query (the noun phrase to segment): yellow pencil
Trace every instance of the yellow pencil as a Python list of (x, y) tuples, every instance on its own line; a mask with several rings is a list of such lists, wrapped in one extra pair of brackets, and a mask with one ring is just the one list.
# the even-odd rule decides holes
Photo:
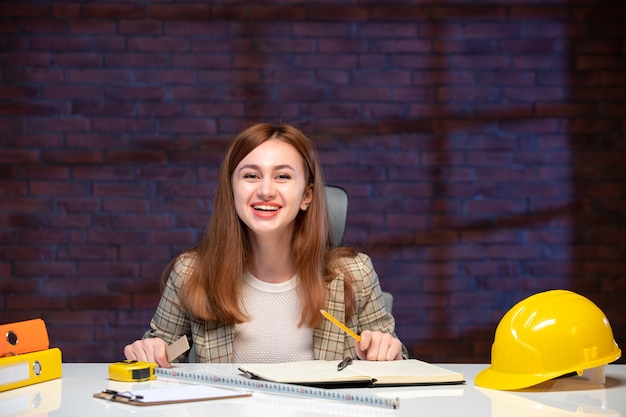
[(342, 323), (326, 311), (322, 309), (320, 311), (322, 315), (345, 332), (350, 336), (356, 340), (357, 342), (361, 342), (361, 337), (355, 333)]

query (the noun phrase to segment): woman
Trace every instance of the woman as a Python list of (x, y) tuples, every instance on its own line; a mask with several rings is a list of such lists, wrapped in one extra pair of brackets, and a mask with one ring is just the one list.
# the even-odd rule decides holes
[[(394, 360), (406, 357), (406, 350), (394, 334), (394, 319), (385, 308), (378, 279), (369, 258), (348, 248), (331, 248), (322, 173), (312, 142), (294, 126), (262, 123), (252, 126), (239, 134), (231, 145), (220, 170), (214, 202), (214, 212), (202, 241), (171, 262), (164, 272), (165, 287), (156, 312), (144, 337), (124, 348), (126, 359), (154, 362), (163, 367), (170, 366), (166, 353), (166, 346), (186, 334), (194, 347), (196, 360), (204, 362), (284, 362), (317, 359), (340, 360), (348, 356), (371, 360)], [(360, 343), (353, 340), (319, 313), (323, 308), (362, 336)]]

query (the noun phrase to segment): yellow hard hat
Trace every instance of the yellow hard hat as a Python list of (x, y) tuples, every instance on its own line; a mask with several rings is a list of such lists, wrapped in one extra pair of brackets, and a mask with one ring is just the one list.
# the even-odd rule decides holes
[(608, 320), (602, 311), (590, 300), (574, 292), (565, 290), (551, 290), (533, 295), (519, 302), (504, 315), (496, 329), (491, 355), (491, 366), (478, 374), (475, 379), (475, 385), (487, 388), (505, 390), (512, 390), (524, 388), (561, 376), (575, 372), (579, 375), (585, 370), (615, 361), (621, 356), (621, 352), (613, 337), (613, 333)]

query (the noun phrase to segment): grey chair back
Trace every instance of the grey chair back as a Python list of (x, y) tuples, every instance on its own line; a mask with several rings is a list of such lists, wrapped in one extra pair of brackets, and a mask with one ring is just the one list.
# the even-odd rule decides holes
[[(333, 246), (339, 246), (342, 242), (345, 230), (347, 216), (348, 202), (348, 196), (346, 190), (340, 187), (331, 185), (326, 185), (325, 187), (327, 207), (330, 226), (331, 242)], [(393, 296), (391, 293), (383, 291), (383, 298), (388, 312), (391, 312), (393, 305)]]
[(331, 242), (333, 246), (339, 246), (341, 243), (344, 235), (347, 215), (348, 203), (348, 198), (347, 193), (343, 188), (336, 186), (329, 185), (325, 186), (327, 209), (330, 226)]

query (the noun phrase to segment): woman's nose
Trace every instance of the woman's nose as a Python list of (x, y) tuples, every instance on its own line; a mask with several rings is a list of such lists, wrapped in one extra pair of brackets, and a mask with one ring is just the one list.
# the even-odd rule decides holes
[(274, 197), (275, 192), (274, 187), (273, 181), (269, 178), (265, 177), (260, 183), (258, 191), (259, 194), (263, 199), (268, 200)]

